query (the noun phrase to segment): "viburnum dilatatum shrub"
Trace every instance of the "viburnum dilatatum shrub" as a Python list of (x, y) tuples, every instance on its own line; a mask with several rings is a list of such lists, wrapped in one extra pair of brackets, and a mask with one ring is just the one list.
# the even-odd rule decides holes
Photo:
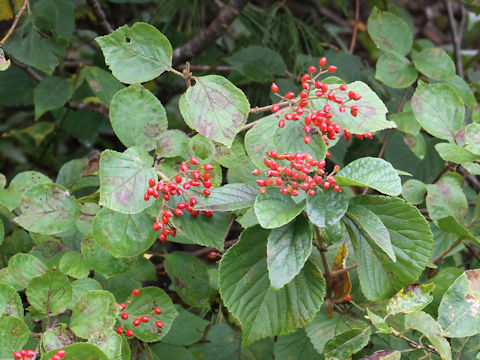
[[(104, 1), (16, 0), (0, 5), (0, 139), (0, 216), (0, 359), (36, 360), (263, 359), (340, 360), (409, 359), (478, 360), (480, 329), (480, 208), (478, 202), (480, 187), (480, 112), (478, 106), (479, 75), (475, 52), (476, 8), (472, 2), (428, 2), (419, 7), (412, 2), (383, 1), (381, 9), (369, 7), (370, 2), (315, 2), (234, 0), (210, 2), (116, 0)], [(427, 17), (438, 29), (427, 32), (417, 28)], [(434, 42), (419, 37), (436, 33)]]

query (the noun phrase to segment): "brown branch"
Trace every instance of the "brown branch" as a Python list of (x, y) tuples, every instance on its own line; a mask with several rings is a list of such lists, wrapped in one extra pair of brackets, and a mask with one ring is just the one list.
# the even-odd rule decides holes
[(464, 78), (464, 74), (462, 61), (461, 56), (461, 45), (462, 41), (466, 15), (464, 6), (460, 4), (461, 14), (461, 19), (460, 23), (457, 29), (457, 24), (455, 20), (452, 5), (450, 0), (445, 0), (445, 4), (447, 9), (448, 17), (452, 34), (452, 38), (454, 47), (454, 53), (457, 71), (458, 75), (462, 78)]
[(349, 51), (350, 54), (353, 54), (356, 43), (357, 35), (358, 31), (359, 17), (360, 5), (360, 1), (358, 0), (356, 0), (355, 11), (355, 20), (354, 24), (352, 37), (350, 46)]
[(16, 59), (9, 56), (10, 61), (11, 59), (12, 64), (22, 69), (33, 79), (38, 82), (41, 82), (43, 79), (44, 78), (40, 75), (34, 70), (29, 66), (21, 62)]
[(332, 279), (330, 270), (328, 260), (326, 253), (328, 250), (324, 245), (323, 243), (321, 231), (320, 231), (319, 227), (315, 226), (316, 238), (314, 242), (313, 242), (316, 247), (320, 252), (321, 257), (323, 266), (324, 268), (324, 275), (326, 282), (327, 291), (326, 292), (326, 299), (330, 299), (331, 297), (331, 291)]
[(464, 243), (464, 244), (471, 253), (475, 258), (476, 260), (480, 262), (480, 255), (478, 253), (476, 248), (469, 244), (465, 242)]
[[(0, 41), (0, 47), (3, 47), (4, 44), (11, 35), (13, 32), (20, 18), (20, 17), (26, 8), (28, 3), (28, 0), (24, 0), (18, 12), (15, 16), (14, 20), (7, 33)], [(12, 7), (12, 12), (14, 11)]]
[(470, 174), (468, 171), (461, 166), (459, 166), (457, 170), (463, 176), (464, 176), (466, 180), (472, 188), (478, 192), (480, 191), (480, 182), (475, 175)]
[(330, 272), (331, 279), (332, 278), (333, 278), (344, 273), (357, 268), (358, 266), (357, 264), (353, 264), (353, 265), (348, 266), (342, 269), (337, 270), (333, 271)]
[(451, 251), (456, 247), (462, 243), (460, 240), (458, 240), (453, 243), (446, 249), (443, 251), (432, 260), (432, 263), (436, 263), (439, 261)]
[(106, 18), (106, 16), (98, 1), (99, 0), (87, 0), (87, 1), (89, 5), (92, 9), (95, 16), (99, 22), (105, 33), (105, 34), (109, 34), (113, 32), (113, 28), (109, 23)]
[(172, 63), (174, 67), (194, 57), (199, 54), (208, 47), (214, 44), (216, 40), (224, 34), (249, 1), (247, 0), (230, 0), (229, 4), (219, 12), (217, 16), (208, 27), (203, 30), (202, 32), (182, 46), (174, 50), (173, 54)]

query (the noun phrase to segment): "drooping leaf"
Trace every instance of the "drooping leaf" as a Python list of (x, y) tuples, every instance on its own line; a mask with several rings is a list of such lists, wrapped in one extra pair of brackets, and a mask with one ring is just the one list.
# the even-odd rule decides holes
[(420, 81), (412, 98), (412, 108), (417, 120), (427, 132), (436, 137), (450, 141), (455, 141), (458, 132), (461, 128), (464, 120), (465, 110), (463, 102), (455, 90), (448, 85), (444, 84), (428, 84)]
[(153, 26), (145, 23), (138, 22), (131, 27), (125, 25), (117, 29), (111, 34), (104, 36), (95, 39), (100, 46), (105, 57), (106, 62), (115, 77), (122, 82), (129, 84), (146, 82), (155, 78), (171, 67), (172, 55), (172, 48), (170, 43), (166, 37)]
[(447, 337), (462, 337), (475, 335), (480, 333), (480, 269), (468, 270), (458, 277), (445, 293), (441, 301), (438, 312), (438, 321), (444, 330)]
[(236, 135), (245, 124), (250, 106), (248, 101), (243, 92), (226, 79), (220, 76), (214, 75), (197, 77), (195, 85), (188, 88), (181, 98), (179, 103), (180, 111), (185, 121), (190, 127), (209, 139), (220, 143), (229, 146), (231, 145)]
[(374, 313), (368, 308), (367, 309), (367, 318), (372, 324), (375, 328), (377, 332), (378, 333), (382, 333), (387, 334), (392, 333), (392, 329), (389, 327), (385, 321), (385, 319), (378, 315)]
[(72, 83), (58, 77), (50, 77), (45, 79), (35, 87), (33, 96), (35, 108), (35, 119), (37, 119), (46, 112), (63, 106), (71, 97), (74, 89)]
[(367, 27), (369, 35), (378, 47), (387, 53), (392, 52), (402, 56), (408, 54), (412, 45), (413, 36), (410, 29), (403, 19), (389, 12), (384, 12), (375, 7), (374, 7), (369, 17)]
[(328, 358), (332, 358), (347, 359), (353, 354), (359, 351), (367, 345), (370, 339), (370, 328), (362, 330), (363, 329), (356, 329), (348, 330), (344, 332), (337, 335), (331, 339), (327, 341), (323, 349), (324, 355)]
[(397, 173), (391, 164), (381, 158), (365, 157), (356, 160), (350, 163), (339, 172), (335, 177), (339, 186), (347, 186), (351, 185), (358, 186), (364, 186), (372, 188), (382, 193), (393, 196), (397, 196), (402, 192), (401, 180)]
[(419, 52), (415, 51), (412, 54), (413, 63), (420, 72), (429, 77), (436, 80), (441, 80), (453, 77), (455, 76), (455, 65), (453, 61), (447, 53), (443, 49), (435, 47), (430, 47), (424, 49)]
[(435, 288), (435, 284), (415, 284), (417, 283), (408, 285), (403, 289), (398, 292), (390, 301), (388, 305), (388, 310), (390, 314), (409, 313), (422, 310), (424, 308), (433, 300), (432, 293), (433, 289)]
[(297, 276), (304, 266), (311, 252), (313, 235), (308, 221), (304, 216), (300, 216), (285, 225), (272, 230), (268, 237), (267, 246), (267, 266), (271, 287), (275, 289), (279, 289), (285, 286)]
[(394, 53), (388, 53), (383, 55), (377, 60), (375, 78), (387, 85), (393, 88), (405, 88), (411, 85), (417, 79), (418, 73), (409, 61), (404, 57)]
[(143, 196), (148, 186), (148, 179), (156, 176), (155, 170), (152, 168), (153, 162), (153, 158), (148, 155), (147, 151), (139, 147), (132, 147), (121, 153), (111, 150), (105, 150), (102, 154), (100, 160), (100, 199), (99, 204), (115, 211), (127, 214), (134, 214), (140, 212), (151, 205), (152, 200), (148, 202), (144, 200)]
[(128, 87), (117, 92), (113, 97), (110, 106), (110, 111), (109, 116), (114, 132), (126, 147), (141, 146), (147, 150), (154, 150), (157, 146), (157, 142), (160, 136), (167, 128), (168, 124), (165, 110), (161, 103), (151, 92), (140, 85), (136, 84)]
[(336, 223), (343, 217), (347, 210), (348, 206), (348, 201), (343, 192), (338, 193), (330, 189), (321, 191), (323, 190), (316, 191), (316, 194), (312, 197), (307, 197), (306, 204), (306, 212), (310, 221), (317, 226), (323, 228)]
[(405, 329), (413, 329), (418, 331), (425, 335), (438, 352), (442, 360), (451, 360), (452, 358), (450, 345), (445, 337), (444, 332), (439, 324), (428, 314), (422, 311), (417, 311), (405, 314)]
[(297, 204), (290, 196), (281, 194), (278, 189), (268, 188), (266, 194), (259, 193), (254, 204), (255, 213), (262, 227), (270, 229), (279, 227), (286, 224), (296, 217), (305, 207), (305, 202), (303, 201)]
[(120, 308), (117, 304), (114, 297), (110, 292), (103, 290), (90, 290), (81, 295), (72, 308), (72, 313), (69, 326), (76, 335), (81, 338), (87, 339), (97, 333), (111, 330), (113, 327)]
[(14, 219), (17, 224), (30, 231), (43, 234), (56, 234), (68, 230), (74, 226), (77, 218), (80, 214), (80, 207), (66, 189), (61, 186), (56, 184), (47, 183), (32, 186), (22, 195), (19, 206), (22, 213)]
[[(134, 297), (128, 307), (129, 318), (125, 322), (125, 329), (133, 329), (136, 337), (141, 340), (147, 342), (156, 342), (162, 339), (169, 331), (174, 321), (178, 314), (171, 300), (163, 290), (157, 287), (146, 287), (141, 289), (141, 294)], [(151, 314), (154, 307), (159, 307), (162, 311), (161, 315), (154, 314), (147, 323), (142, 322), (139, 326), (136, 327), (132, 325), (133, 320), (147, 314)], [(163, 324), (161, 331), (155, 324), (156, 321), (161, 321)]]
[[(287, 285), (278, 291), (274, 291), (270, 286), (268, 278), (266, 242), (269, 233), (258, 226), (245, 230), (242, 234), (239, 242), (229, 249), (222, 259), (219, 270), (220, 293), (225, 304), (234, 317), (238, 319), (243, 329), (243, 335), (242, 344), (247, 345), (259, 339), (269, 336), (285, 334), (305, 325), (312, 320), (322, 304), (325, 290), (325, 283), (322, 275), (318, 268), (308, 260), (301, 272)], [(240, 257), (244, 261), (237, 261)], [(283, 316), (288, 313), (288, 317)]]
[(131, 257), (139, 255), (143, 253), (152, 245), (155, 240), (156, 234), (152, 227), (153, 222), (145, 211), (137, 214), (124, 214), (104, 208), (95, 215), (92, 227), (92, 233), (95, 242), (114, 256), (117, 257)]
[(195, 209), (201, 210), (222, 211), (231, 211), (253, 206), (258, 193), (258, 189), (252, 186), (245, 184), (240, 184), (230, 183), (218, 188), (213, 189), (208, 197), (201, 199), (197, 205), (196, 203)]
[(56, 315), (65, 311), (69, 305), (72, 298), (72, 290), (70, 282), (65, 274), (55, 269), (51, 269), (40, 276), (34, 277), (29, 283), (26, 290), (26, 294), (29, 302), (37, 311), (49, 315)]

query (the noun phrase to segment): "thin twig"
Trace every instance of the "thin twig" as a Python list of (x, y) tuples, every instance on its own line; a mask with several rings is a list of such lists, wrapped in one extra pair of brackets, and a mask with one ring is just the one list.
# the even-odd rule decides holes
[(333, 278), (351, 270), (355, 269), (359, 266), (357, 264), (353, 264), (353, 265), (348, 266), (342, 269), (331, 271), (330, 274), (331, 278)]
[(457, 70), (458, 75), (462, 78), (464, 78), (464, 74), (462, 61), (461, 56), (461, 46), (463, 35), (463, 30), (465, 23), (465, 10), (462, 4), (461, 6), (461, 19), (460, 23), (458, 27), (454, 16), (452, 5), (450, 0), (445, 0), (450, 26), (452, 34), (452, 38), (454, 47), (454, 53)]
[(351, 54), (353, 54), (355, 48), (357, 36), (359, 20), (360, 2), (359, 0), (356, 0), (355, 11), (355, 20), (354, 24), (352, 37), (349, 52)]
[(475, 175), (470, 174), (468, 171), (461, 166), (459, 166), (457, 170), (457, 171), (464, 176), (469, 183), (472, 188), (478, 192), (480, 191), (480, 182)]
[(432, 260), (432, 263), (436, 264), (439, 261), (445, 256), (449, 253), (455, 248), (462, 243), (461, 240), (458, 240), (453, 243), (446, 249), (443, 251)]
[[(20, 18), (20, 17), (26, 8), (28, 3), (28, 0), (24, 0), (19, 10), (14, 19), (14, 20), (7, 33), (1, 40), (0, 43), (0, 47), (3, 47), (4, 44), (9, 37), (10, 37), (14, 30)], [(12, 7), (12, 11), (13, 13), (13, 9)]]
[(41, 82), (43, 79), (44, 78), (40, 75), (34, 70), (29, 66), (21, 62), (16, 59), (9, 56), (10, 61), (11, 59), (12, 64), (22, 69), (33, 79), (38, 82)]
[(99, 0), (87, 0), (87, 1), (89, 5), (92, 9), (95, 16), (104, 30), (105, 34), (109, 34), (113, 32), (113, 28), (109, 23), (106, 18), (106, 16), (98, 1)]
[(421, 350), (425, 350), (435, 354), (439, 355), (437, 350), (432, 346), (428, 345), (426, 346), (422, 346), (414, 341), (401, 334), (401, 333), (396, 330), (392, 328), (389, 328), (392, 330), (392, 334), (395, 336), (404, 340), (413, 348)]
[(327, 255), (326, 257), (327, 248), (324, 246), (322, 237), (320, 229), (316, 226), (315, 225), (316, 239), (314, 242), (314, 244), (320, 252), (321, 257), (323, 266), (324, 268), (324, 276), (326, 281), (327, 289), (326, 295), (326, 299), (330, 299), (331, 297), (331, 287), (332, 281)]
[(475, 258), (476, 259), (480, 262), (480, 256), (477, 252), (477, 249), (471, 245), (465, 242), (464, 243), (464, 244), (471, 253)]

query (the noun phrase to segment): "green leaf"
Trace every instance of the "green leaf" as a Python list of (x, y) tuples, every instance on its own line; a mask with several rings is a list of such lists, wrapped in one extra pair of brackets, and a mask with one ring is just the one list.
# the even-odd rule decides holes
[(420, 72), (430, 78), (437, 80), (443, 80), (448, 78), (455, 77), (455, 65), (453, 61), (447, 53), (443, 49), (434, 47), (428, 47), (419, 52), (415, 51), (412, 54), (412, 59), (415, 66)]
[(135, 84), (119, 91), (114, 95), (110, 107), (110, 119), (114, 132), (120, 140), (126, 147), (141, 146), (150, 151), (157, 147), (157, 139), (168, 126), (166, 112), (159, 100), (148, 90), (141, 85)]
[(296, 332), (285, 335), (279, 336), (277, 340), (274, 344), (274, 354), (276, 360), (291, 360), (295, 359), (300, 360), (317, 360), (319, 356), (318, 352), (314, 348), (308, 337), (307, 337), (304, 329), (298, 329)]
[(93, 290), (101, 290), (102, 286), (95, 280), (91, 278), (83, 278), (85, 279), (81, 279), (73, 281), (71, 285), (72, 285), (72, 298), (71, 305), (74, 306), (75, 304), (82, 295), (88, 291)]
[(55, 326), (48, 329), (43, 333), (41, 340), (42, 345), (44, 350), (47, 352), (55, 349), (55, 350), (71, 343), (71, 339), (75, 339), (75, 336), (71, 330), (67, 326), (67, 324), (60, 323)]
[(396, 262), (396, 256), (393, 250), (388, 229), (387, 229), (378, 216), (376, 216), (373, 212), (362, 206), (352, 204), (348, 207), (347, 216), (353, 220), (362, 231), (365, 237), (374, 251), (378, 251), (379, 250), (383, 252), (394, 262)]
[(256, 82), (263, 83), (274, 80), (276, 76), (285, 74), (286, 69), (285, 64), (280, 54), (267, 47), (258, 46), (250, 46), (235, 52), (233, 55), (225, 59), (226, 62), (234, 67), (239, 72), (250, 80)]
[(116, 318), (118, 315), (119, 308), (113, 296), (110, 292), (103, 290), (90, 290), (81, 295), (72, 308), (72, 314), (69, 327), (78, 337), (86, 339), (100, 332), (104, 332), (113, 328)]
[(31, 187), (25, 192), (21, 198), (19, 206), (22, 214), (14, 219), (16, 223), (29, 231), (44, 234), (56, 234), (68, 230), (74, 226), (77, 218), (80, 214), (80, 207), (66, 189), (59, 185), (49, 183), (35, 185)]
[(153, 201), (148, 202), (144, 200), (143, 195), (148, 186), (148, 179), (156, 177), (155, 171), (152, 167), (153, 163), (153, 158), (143, 149), (139, 147), (133, 147), (127, 149), (123, 154), (112, 150), (105, 150), (102, 154), (100, 160), (100, 199), (99, 204), (113, 210), (127, 214), (134, 214), (140, 212), (150, 206)]
[(466, 107), (473, 109), (477, 106), (477, 102), (474, 94), (471, 88), (467, 82), (459, 76), (455, 75), (454, 77), (450, 77), (442, 80), (443, 82), (451, 86), (455, 89), (462, 99)]
[(374, 7), (368, 21), (367, 28), (370, 36), (377, 46), (379, 48), (387, 53), (392, 52), (402, 56), (408, 54), (411, 48), (413, 40), (412, 32), (407, 24), (399, 17), (389, 12), (384, 12), (375, 7)]
[(135, 260), (136, 259), (124, 258), (116, 258), (106, 250), (101, 247), (94, 241), (91, 232), (82, 240), (81, 249), (82, 255), (88, 264), (92, 267), (94, 271), (100, 273), (107, 278), (126, 272)]
[(393, 88), (405, 88), (410, 86), (416, 81), (418, 74), (417, 72), (408, 59), (395, 53), (386, 53), (377, 60), (375, 77), (376, 79)]
[(438, 321), (444, 330), (447, 337), (462, 337), (475, 335), (480, 333), (480, 313), (479, 309), (480, 303), (480, 269), (468, 270), (456, 279), (443, 296), (438, 311)]
[(274, 137), (276, 133), (278, 119), (274, 114), (261, 119), (249, 130), (247, 132), (245, 136), (245, 150), (252, 161), (259, 169), (266, 169), (266, 165), (264, 163), (264, 158), (267, 156), (265, 152), (269, 151), (276, 150), (274, 143)]
[(7, 60), (5, 57), (5, 55), (3, 49), (0, 49), (0, 71), (5, 71), (9, 68), (11, 63), (10, 59)]
[(208, 342), (205, 345), (203, 353), (208, 356), (206, 358), (210, 360), (233, 359), (238, 359), (240, 358), (239, 354), (241, 350), (240, 345), (240, 335), (233, 330), (231, 328), (227, 323), (222, 323), (213, 326), (209, 329), (206, 338)]
[(448, 85), (444, 84), (426, 84), (420, 81), (412, 98), (412, 108), (418, 121), (425, 130), (432, 135), (441, 139), (450, 141), (454, 141), (463, 124), (465, 112), (463, 102), (455, 90)]
[(397, 261), (393, 262), (384, 254), (373, 250), (361, 233), (359, 232), (347, 222), (349, 234), (355, 249), (358, 267), (358, 273), (362, 290), (367, 299), (374, 300), (390, 297), (406, 285), (417, 280), (430, 259), (433, 248), (433, 237), (427, 222), (417, 209), (397, 198), (392, 198), (381, 196), (362, 196), (354, 198), (354, 205), (361, 205), (374, 213), (378, 216), (390, 233), (390, 239)]
[(411, 179), (407, 181), (402, 185), (402, 197), (408, 202), (413, 205), (417, 205), (422, 203), (426, 194), (427, 190), (425, 184), (417, 179)]
[(472, 162), (480, 160), (480, 155), (475, 154), (464, 148), (460, 146), (450, 143), (440, 143), (435, 145), (435, 148), (438, 152), (441, 158), (446, 161), (453, 162), (459, 164), (466, 162)]
[(4, 222), (0, 221), (0, 246), (3, 243), (4, 239), (5, 232), (3, 223)]
[[(363, 134), (369, 132), (374, 132), (389, 128), (396, 128), (395, 122), (386, 120), (386, 114), (388, 110), (385, 105), (375, 92), (366, 84), (360, 81), (356, 81), (348, 85), (348, 91), (352, 91), (361, 94), (362, 98), (354, 103), (358, 106), (358, 115), (355, 117), (348, 112), (341, 113), (336, 106), (332, 107), (331, 111), (334, 116), (335, 120), (343, 128), (353, 133)], [(311, 101), (313, 108), (323, 108), (326, 103), (325, 99), (317, 99)], [(337, 87), (341, 84), (331, 84), (330, 87), (333, 88)]]
[(202, 318), (186, 310), (181, 305), (176, 305), (176, 309), (179, 313), (178, 317), (174, 321), (170, 330), (166, 336), (162, 339), (162, 343), (165, 343), (173, 345), (185, 345), (185, 346), (193, 344), (199, 341), (204, 335), (206, 328), (210, 323)]
[(83, 257), (79, 252), (71, 251), (65, 253), (60, 260), (59, 265), (59, 269), (64, 273), (74, 278), (85, 278), (89, 276), (90, 267)]
[(187, 152), (188, 143), (189, 139), (186, 134), (179, 130), (174, 129), (162, 132), (156, 139), (157, 143), (157, 147), (155, 153), (157, 156), (166, 157), (175, 157), (185, 155)]
[(20, 319), (12, 315), (13, 316), (0, 316), (0, 359), (13, 359), (12, 353), (15, 351), (20, 351), (27, 342), (30, 336), (30, 331), (26, 324)]
[(275, 149), (280, 153), (287, 153), (296, 154), (297, 152), (308, 153), (315, 159), (319, 160), (324, 159), (327, 151), (327, 148), (323, 139), (319, 136), (312, 136), (310, 144), (307, 144), (302, 140), (305, 135), (304, 127), (301, 120), (297, 121), (287, 121), (284, 128), (276, 128), (273, 140)]
[(333, 358), (346, 359), (348, 358), (362, 349), (367, 345), (370, 339), (370, 328), (362, 330), (363, 329), (356, 329), (348, 330), (335, 336), (332, 339), (328, 340), (324, 347), (324, 354), (326, 358)]
[(33, 186), (39, 184), (43, 184), (52, 183), (52, 180), (48, 177), (41, 173), (36, 171), (24, 171), (16, 175), (12, 180), (8, 188), (11, 192), (19, 192), (23, 193), (24, 192)]
[[(243, 332), (242, 344), (247, 345), (259, 339), (270, 336), (286, 334), (304, 326), (312, 320), (322, 304), (325, 291), (325, 282), (320, 271), (312, 262), (308, 261), (302, 270), (288, 285), (277, 291), (270, 287), (270, 283), (267, 276), (268, 271), (267, 266), (266, 241), (269, 232), (257, 226), (246, 230), (242, 234), (239, 241), (224, 255), (220, 264), (219, 273), (220, 294), (227, 308), (242, 326)], [(242, 261), (238, 261), (241, 257)]]
[(271, 287), (275, 289), (280, 289), (293, 280), (301, 271), (310, 255), (312, 248), (312, 239), (313, 235), (308, 221), (304, 216), (300, 216), (285, 225), (272, 230), (268, 237), (267, 248), (267, 265)]
[(172, 53), (172, 48), (170, 43), (166, 37), (153, 26), (145, 23), (139, 22), (130, 27), (126, 25), (116, 29), (112, 34), (95, 38), (96, 42), (100, 45), (107, 64), (115, 77), (122, 82), (129, 84), (146, 82), (155, 78), (167, 70), (171, 69)]
[(303, 201), (297, 204), (290, 196), (281, 194), (278, 189), (268, 188), (266, 194), (259, 193), (254, 204), (255, 213), (262, 227), (270, 229), (279, 227), (288, 223), (298, 215), (305, 208), (305, 202)]
[(75, 4), (70, 2), (66, 2), (62, 0), (42, 0), (35, 3), (33, 7), (33, 14), (35, 17), (35, 22), (38, 26), (37, 21), (42, 20), (44, 24), (45, 22), (50, 26), (47, 30), (51, 31), (57, 35), (57, 37), (62, 37), (68, 40), (70, 40), (75, 29), (75, 21), (74, 14)]
[(94, 66), (87, 66), (82, 69), (80, 73), (80, 78), (84, 78), (89, 87), (93, 93), (105, 106), (110, 107), (110, 104), (115, 93), (116, 93), (124, 88), (124, 85), (122, 84), (114, 77), (108, 72), (98, 67)]
[(209, 139), (220, 143), (229, 146), (231, 145), (236, 135), (241, 129), (245, 125), (250, 107), (248, 100), (242, 91), (225, 78), (215, 75), (197, 77), (195, 85), (188, 88), (186, 92), (181, 96), (179, 104), (180, 111), (187, 125)]
[(73, 94), (74, 89), (72, 83), (58, 77), (50, 77), (45, 79), (35, 87), (33, 96), (35, 108), (35, 119), (37, 119), (46, 112), (64, 106)]
[(29, 302), (37, 311), (49, 315), (56, 315), (65, 311), (69, 305), (72, 298), (72, 290), (71, 285), (67, 277), (62, 272), (52, 269), (39, 276), (33, 278), (29, 283), (26, 290), (26, 294)]
[(88, 340), (88, 343), (96, 346), (106, 355), (108, 359), (113, 360), (131, 360), (131, 352), (130, 347), (125, 337), (122, 336), (113, 331), (109, 331), (111, 332), (107, 332), (95, 335)]
[(367, 309), (367, 314), (366, 318), (370, 321), (375, 328), (377, 332), (377, 333), (381, 333), (386, 334), (392, 333), (392, 329), (389, 327), (385, 321), (385, 319), (374, 313), (368, 308)]
[(21, 319), (23, 319), (24, 315), (24, 311), (22, 301), (16, 290), (12, 287), (8, 285), (0, 283), (0, 317), (4, 315), (8, 316), (12, 315)]
[[(109, 360), (109, 358), (96, 346), (92, 344), (84, 343), (79, 342), (74, 344), (62, 347), (61, 349), (67, 353), (63, 359), (68, 360), (83, 360), (87, 359), (104, 360)], [(59, 349), (55, 349), (50, 351), (43, 354), (40, 360), (49, 360)]]
[(210, 290), (209, 279), (205, 264), (192, 255), (182, 252), (174, 252), (168, 254), (165, 259), (164, 264), (165, 269), (172, 282), (175, 286), (175, 290), (182, 300), (188, 305), (194, 307), (209, 307), (210, 299)]
[(245, 184), (227, 184), (219, 188), (212, 189), (210, 196), (201, 199), (194, 209), (200, 210), (223, 211), (229, 211), (241, 209), (253, 206), (253, 205), (258, 194), (258, 189), (252, 186)]
[[(141, 294), (134, 297), (128, 307), (129, 319), (125, 321), (125, 329), (134, 329), (134, 336), (143, 341), (148, 342), (156, 342), (164, 338), (169, 331), (174, 321), (178, 314), (172, 302), (166, 293), (161, 289), (157, 287), (146, 287), (141, 289)], [(160, 315), (154, 314), (146, 324), (142, 322), (139, 326), (135, 327), (132, 324), (133, 320), (147, 314), (151, 314), (155, 307), (161, 308), (162, 312)], [(156, 321), (162, 321), (164, 325), (161, 331), (155, 324)]]
[(414, 136), (418, 135), (421, 129), (420, 125), (416, 119), (413, 111), (402, 112), (393, 114), (389, 114), (389, 119), (395, 122), (399, 130), (403, 132)]
[(394, 350), (378, 350), (380, 351), (376, 351), (371, 355), (363, 358), (360, 360), (400, 360), (401, 358), (402, 353), (400, 351)]
[(124, 214), (103, 208), (95, 216), (92, 227), (93, 240), (115, 257), (131, 257), (139, 255), (143, 253), (152, 245), (156, 238), (156, 234), (152, 227), (153, 222), (145, 211), (135, 214)]
[(421, 311), (416, 311), (405, 315), (405, 321), (404, 319), (406, 329), (413, 329), (418, 331), (425, 335), (431, 344), (435, 347), (439, 354), (442, 360), (451, 360), (452, 358), (450, 345), (444, 335), (444, 332), (439, 324), (428, 314)]
[(480, 124), (470, 124), (466, 127), (465, 134), (465, 143), (466, 149), (475, 154), (480, 155)]
[(397, 173), (390, 163), (380, 158), (366, 157), (355, 160), (350, 163), (339, 172), (335, 177), (336, 181), (339, 186), (363, 186), (372, 188), (382, 193), (393, 196), (398, 196), (402, 192), (401, 180)]
[(306, 212), (310, 221), (317, 226), (323, 228), (330, 225), (333, 225), (339, 221), (346, 213), (348, 206), (348, 201), (343, 192), (338, 193), (330, 189), (326, 190), (318, 190), (313, 197), (307, 197), (306, 204)]
[(8, 268), (10, 273), (19, 286), (26, 287), (32, 278), (39, 276), (46, 272), (48, 269), (43, 262), (33, 255), (21, 253), (18, 253), (9, 259)]
[(432, 293), (435, 286), (435, 284), (410, 284), (396, 294), (390, 301), (387, 307), (389, 314), (410, 313), (421, 310), (427, 306), (433, 299)]

